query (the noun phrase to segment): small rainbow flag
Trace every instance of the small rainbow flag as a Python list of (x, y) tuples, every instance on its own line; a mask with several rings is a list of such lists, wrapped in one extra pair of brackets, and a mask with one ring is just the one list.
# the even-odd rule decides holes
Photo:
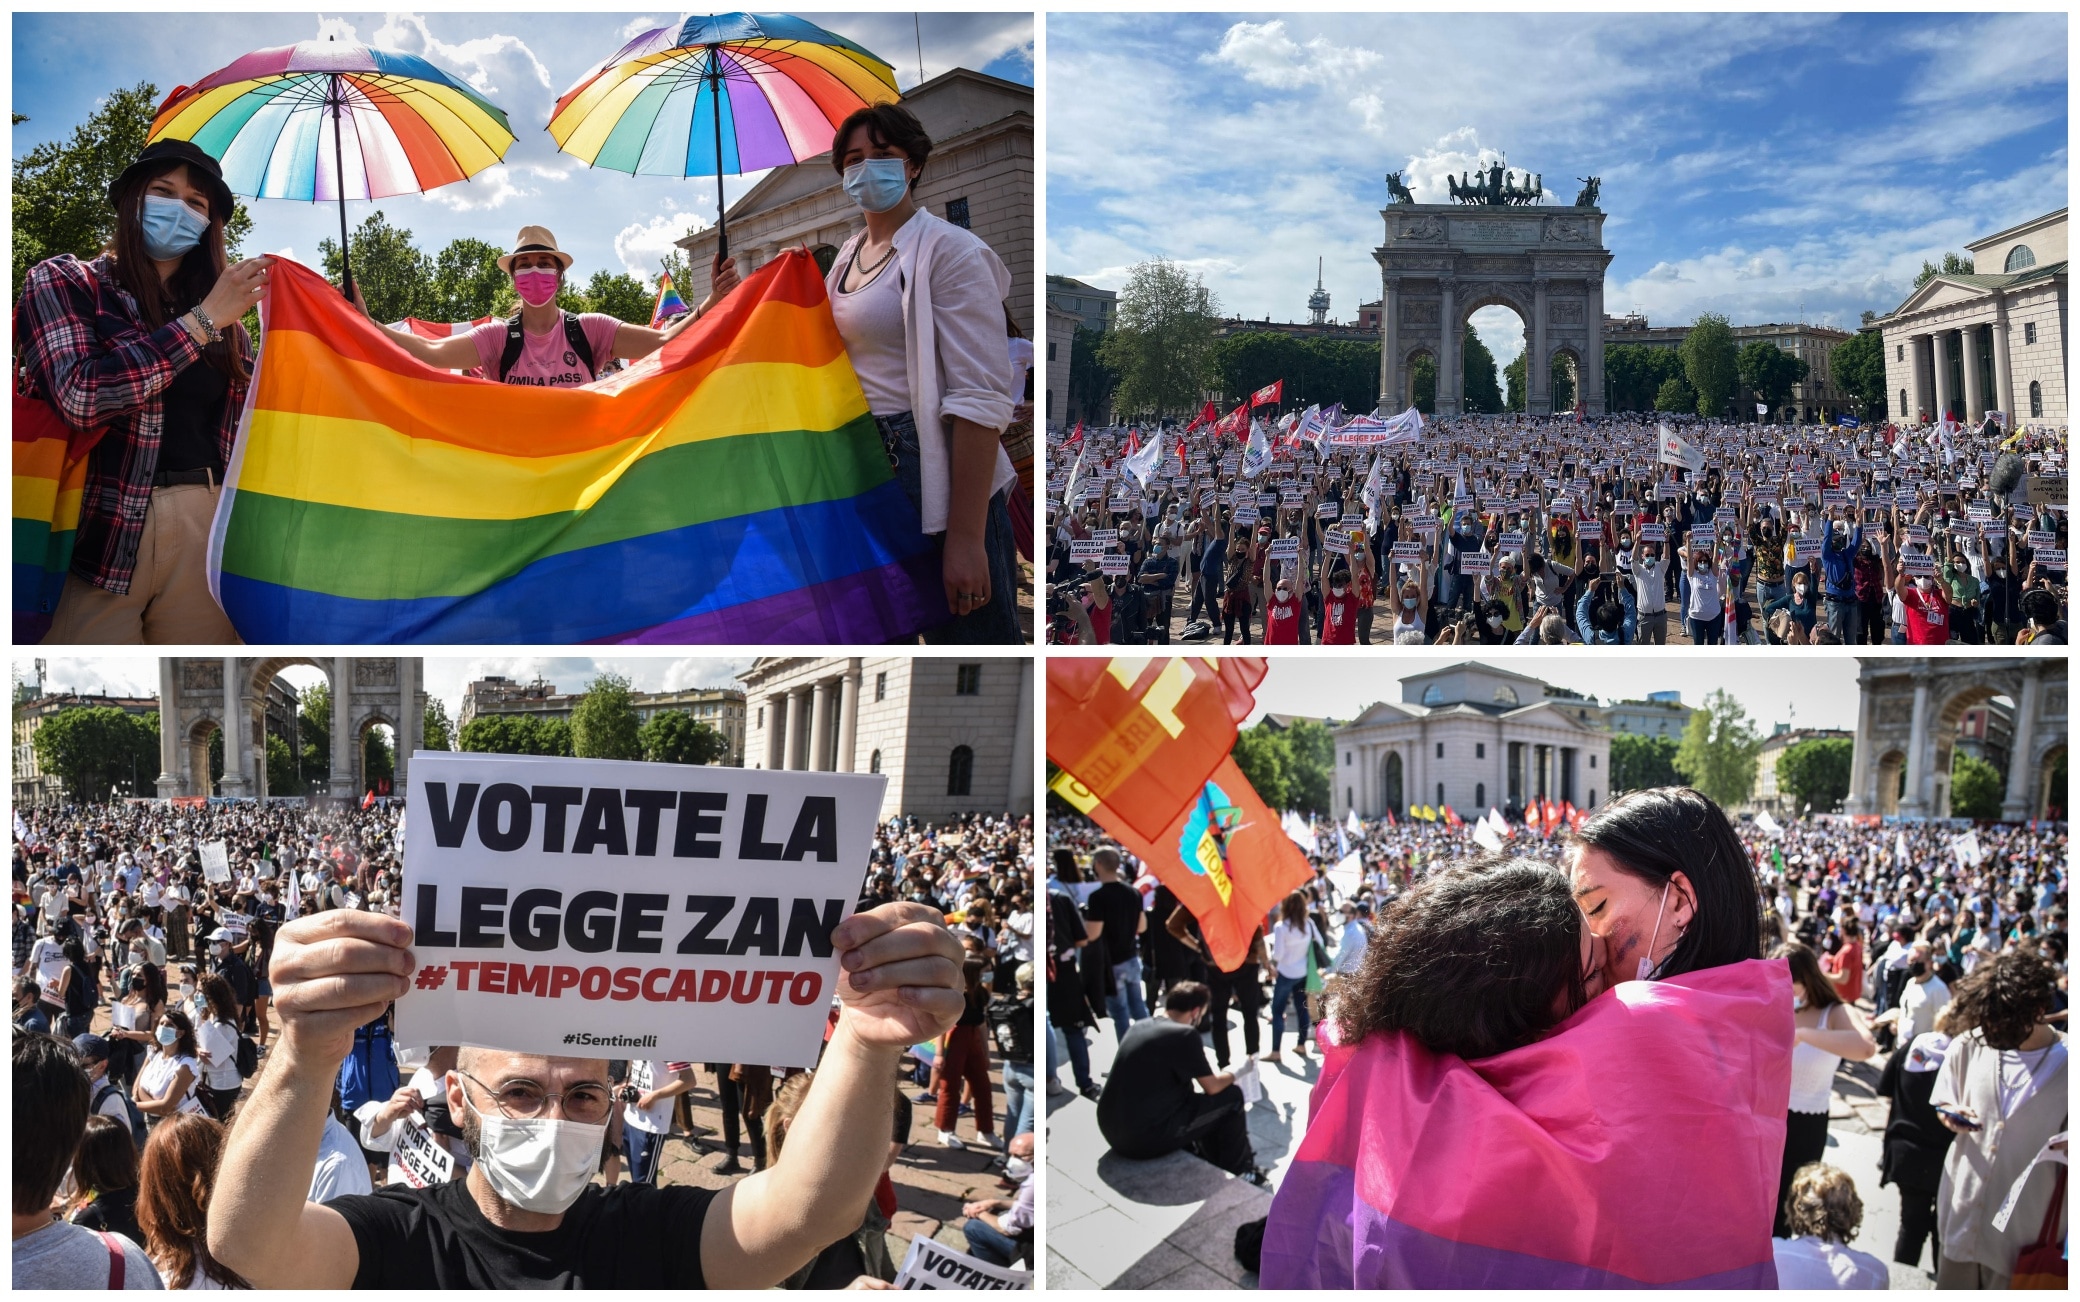
[(12, 543), (14, 642), (35, 644), (48, 632), (70, 566), (91, 452), (106, 430), (98, 429), (83, 434), (68, 428), (46, 401), (15, 393), (13, 412), (13, 488)]
[(657, 328), (673, 317), (686, 314), (690, 309), (678, 292), (668, 272), (662, 274), (658, 296), (651, 323), (651, 328)]
[(947, 618), (936, 552), (890, 467), (809, 253), (792, 251), (761, 268), (702, 321), (630, 369), (578, 390), (502, 385), (430, 368), (413, 359), (310, 269), (278, 260), (264, 319), (263, 348), (211, 538), (211, 587), (247, 643), (881, 642), (906, 636)]

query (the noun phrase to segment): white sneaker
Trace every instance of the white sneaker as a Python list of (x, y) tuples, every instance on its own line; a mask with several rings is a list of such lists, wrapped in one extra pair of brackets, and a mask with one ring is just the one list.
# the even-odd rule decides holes
[(938, 1131), (938, 1141), (942, 1147), (959, 1150), (967, 1147), (966, 1143), (959, 1138), (952, 1131)]
[(1006, 1142), (1000, 1135), (993, 1133), (979, 1135), (979, 1141), (984, 1147), (1003, 1152), (1007, 1147)]

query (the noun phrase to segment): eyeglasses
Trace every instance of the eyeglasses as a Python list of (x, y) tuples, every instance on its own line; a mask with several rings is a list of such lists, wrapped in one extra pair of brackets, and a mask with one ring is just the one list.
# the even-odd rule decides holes
[(582, 1083), (560, 1093), (549, 1093), (539, 1083), (524, 1079), (510, 1080), (496, 1090), (468, 1072), (457, 1072), (489, 1094), (503, 1115), (515, 1119), (530, 1119), (541, 1116), (550, 1103), (558, 1103), (565, 1119), (583, 1124), (597, 1124), (606, 1120), (613, 1104), (611, 1094), (605, 1086), (597, 1083)]

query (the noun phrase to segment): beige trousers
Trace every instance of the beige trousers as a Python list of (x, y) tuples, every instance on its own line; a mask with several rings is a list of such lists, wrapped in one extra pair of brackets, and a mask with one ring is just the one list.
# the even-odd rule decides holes
[(210, 529), (221, 486), (197, 485), (154, 488), (146, 515), (129, 592), (119, 596), (72, 575), (65, 584), (46, 644), (237, 644), (240, 638), (209, 591), (206, 562)]

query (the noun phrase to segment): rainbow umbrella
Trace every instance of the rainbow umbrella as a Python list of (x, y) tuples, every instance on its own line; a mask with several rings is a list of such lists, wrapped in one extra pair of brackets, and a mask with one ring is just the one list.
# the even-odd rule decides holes
[(836, 126), (858, 108), (900, 99), (891, 65), (857, 44), (793, 16), (738, 13), (685, 19), (681, 24), (638, 35), (559, 98), (548, 127), (559, 148), (593, 166), (640, 175), (717, 177), (719, 256), (727, 256), (721, 177), (801, 162), (829, 151)]
[(505, 113), (469, 86), (420, 57), (327, 39), (253, 51), (191, 86), (178, 87), (161, 103), (148, 138), (188, 140), (220, 161), (230, 190), (250, 197), (339, 202), (345, 290), (353, 293), (347, 254), (346, 201), (416, 193), (472, 177), (500, 160), (515, 140)]

